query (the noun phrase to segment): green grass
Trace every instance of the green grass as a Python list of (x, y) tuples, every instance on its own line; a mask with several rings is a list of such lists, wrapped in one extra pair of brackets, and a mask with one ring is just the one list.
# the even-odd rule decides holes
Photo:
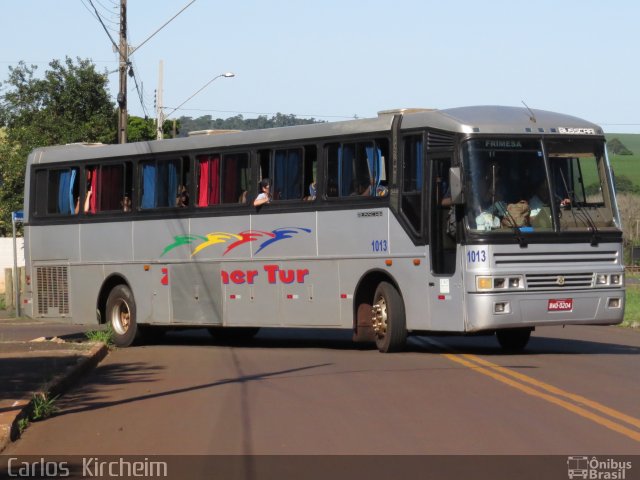
[(90, 341), (98, 342), (102, 342), (106, 344), (106, 345), (110, 347), (114, 345), (113, 340), (113, 331), (110, 325), (106, 329), (102, 330), (90, 331), (85, 333), (86, 338)]
[(627, 284), (626, 290), (625, 313), (623, 323), (624, 326), (635, 327), (640, 327), (640, 284)]
[(59, 410), (56, 405), (57, 397), (50, 398), (47, 393), (38, 393), (33, 396), (31, 404), (32, 409), (30, 418), (34, 421), (42, 420), (48, 418)]
[(610, 154), (609, 157), (612, 168), (616, 176), (624, 176), (630, 179), (634, 185), (640, 186), (640, 134), (618, 134), (612, 133), (605, 135), (608, 141), (617, 138), (630, 150), (633, 152), (633, 155), (616, 155)]

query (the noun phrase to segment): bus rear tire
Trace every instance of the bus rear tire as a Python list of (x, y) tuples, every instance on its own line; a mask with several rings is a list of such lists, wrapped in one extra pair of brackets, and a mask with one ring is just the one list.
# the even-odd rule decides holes
[(524, 350), (529, 341), (531, 335), (532, 329), (528, 328), (516, 328), (512, 329), (496, 330), (496, 337), (503, 350), (507, 352), (520, 352)]
[(136, 307), (133, 295), (129, 287), (122, 284), (114, 287), (109, 294), (106, 304), (106, 320), (113, 333), (113, 343), (118, 347), (127, 347), (133, 344), (138, 336), (138, 327), (136, 321)]
[(405, 346), (407, 337), (405, 311), (403, 300), (396, 288), (388, 282), (381, 282), (376, 289), (372, 306), (372, 322), (375, 335), (376, 346), (380, 352), (387, 353), (401, 351)]

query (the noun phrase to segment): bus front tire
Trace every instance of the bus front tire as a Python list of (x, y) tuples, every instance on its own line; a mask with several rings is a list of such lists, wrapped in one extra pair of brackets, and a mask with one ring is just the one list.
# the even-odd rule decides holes
[(136, 321), (136, 307), (133, 295), (129, 287), (121, 284), (112, 289), (107, 299), (106, 306), (106, 320), (113, 333), (113, 343), (118, 347), (127, 347), (133, 344), (138, 336), (138, 327)]
[(529, 328), (517, 328), (513, 329), (496, 330), (496, 337), (500, 345), (504, 351), (514, 353), (523, 351), (528, 343), (531, 335), (532, 330)]
[(372, 323), (375, 334), (375, 339), (376, 345), (379, 351), (385, 353), (397, 352), (401, 350), (405, 347), (407, 334), (406, 327), (405, 310), (403, 300), (396, 288), (387, 282), (381, 282), (376, 289), (372, 306)]

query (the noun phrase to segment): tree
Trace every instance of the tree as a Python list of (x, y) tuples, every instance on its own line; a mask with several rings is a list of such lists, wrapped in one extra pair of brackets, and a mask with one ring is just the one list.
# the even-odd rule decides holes
[(23, 61), (14, 67), (9, 67), (8, 79), (1, 84), (0, 107), (0, 126), (5, 127), (5, 138), (0, 141), (0, 212), (0, 234), (5, 235), (11, 231), (10, 212), (22, 205), (26, 159), (30, 151), (38, 147), (79, 142), (94, 142), (111, 143), (116, 141), (117, 120), (114, 106), (107, 90), (108, 80), (106, 75), (97, 72), (92, 62), (79, 59), (73, 60), (66, 57), (64, 62), (53, 60), (41, 79), (35, 76), (36, 66), (27, 66)]
[(617, 155), (631, 155), (633, 154), (617, 137), (607, 142), (607, 147), (610, 153)]
[[(128, 142), (136, 142), (153, 140), (157, 139), (156, 122), (154, 119), (144, 118), (133, 116), (129, 116), (128, 120), (127, 131)], [(164, 138), (171, 138), (173, 126), (173, 121), (169, 120), (165, 120), (163, 124), (163, 132)], [(179, 121), (177, 127), (179, 132)]]

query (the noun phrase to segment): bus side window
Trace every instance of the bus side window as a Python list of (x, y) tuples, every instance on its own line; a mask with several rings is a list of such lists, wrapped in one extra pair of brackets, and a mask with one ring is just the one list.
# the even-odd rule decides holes
[(247, 193), (249, 189), (250, 176), (249, 157), (248, 153), (236, 153), (232, 154), (227, 154), (223, 156), (221, 176), (222, 192), (222, 203), (228, 204), (235, 203), (247, 203)]
[(189, 160), (186, 156), (175, 159), (141, 162), (141, 198), (140, 205), (142, 209), (174, 207), (180, 207), (179, 202), (181, 193), (188, 192), (188, 172)]
[(273, 191), (272, 194), (274, 199), (281, 200), (291, 200), (296, 199), (301, 200), (303, 197), (303, 186), (302, 182), (303, 170), (303, 150), (300, 148), (291, 149), (275, 150), (274, 157)]
[(83, 209), (84, 213), (91, 213), (127, 211), (131, 210), (130, 196), (131, 194), (131, 175), (132, 167), (130, 162), (123, 164), (111, 164), (88, 167), (86, 169), (86, 178), (87, 184), (84, 204)]
[(38, 195), (36, 199), (36, 208), (38, 214), (61, 215), (71, 215), (75, 214), (75, 204), (74, 200), (79, 193), (78, 180), (79, 168), (66, 168), (68, 169), (45, 170), (41, 170), (36, 173), (36, 192), (44, 195)]
[(197, 201), (196, 203), (197, 207), (205, 207), (211, 205), (215, 205), (220, 203), (220, 183), (219, 179), (220, 173), (220, 155), (216, 154), (208, 154), (196, 157), (196, 164), (198, 179), (197, 185), (198, 185)]
[(328, 146), (328, 163), (327, 172), (328, 176), (327, 197), (370, 197), (374, 196), (385, 197), (388, 191), (387, 186), (386, 170), (388, 143), (385, 139), (374, 142), (367, 142), (332, 144)]

